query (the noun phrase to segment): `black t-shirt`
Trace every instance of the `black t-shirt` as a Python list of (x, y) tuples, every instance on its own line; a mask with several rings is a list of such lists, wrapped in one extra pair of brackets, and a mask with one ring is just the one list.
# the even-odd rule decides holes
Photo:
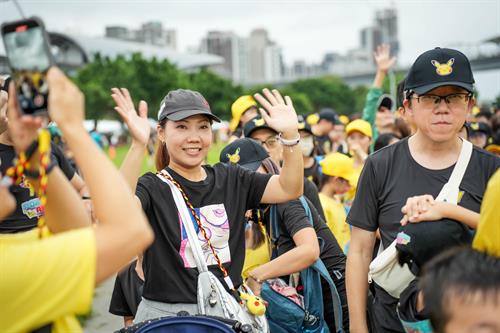
[[(279, 216), (279, 220), (280, 236), (277, 240), (277, 256), (281, 255), (296, 247), (292, 237), (299, 231), (305, 228), (314, 227), (317, 236), (323, 240), (323, 247), (320, 253), (320, 258), (327, 268), (329, 272), (335, 271), (339, 271), (343, 274), (345, 267), (346, 259), (344, 254), (337, 241), (330, 230), (313, 205), (307, 200), (313, 220), (313, 227), (310, 223), (304, 208), (299, 200), (294, 200), (281, 204), (277, 204), (277, 212)], [(266, 218), (268, 222), (269, 217), (269, 209)]]
[(331, 152), (331, 145), (332, 147), (331, 141), (328, 135), (323, 135), (325, 136), (317, 136), (315, 137), (316, 139), (318, 150), (318, 155), (325, 155)]
[(308, 179), (314, 183), (317, 187), (318, 189), (321, 185), (322, 177), (322, 175), (319, 164), (315, 157), (314, 162), (314, 163), (311, 167), (307, 168), (304, 168), (304, 176), (307, 180)]
[(139, 303), (140, 304), (144, 282), (138, 275), (135, 269), (136, 261), (134, 261), (117, 275), (110, 303), (109, 312), (119, 316), (135, 317)]
[(319, 198), (318, 189), (314, 183), (306, 178), (304, 178), (304, 195), (312, 204), (323, 219), (325, 221), (325, 217), (323, 209)]
[[(172, 177), (181, 185), (199, 216), (224, 266), (229, 272), (233, 284), (238, 287), (242, 281), (241, 276), (245, 253), (245, 212), (258, 206), (271, 175), (260, 174), (244, 169), (237, 165), (227, 165), (219, 163), (214, 166), (204, 166), (207, 176), (205, 180), (198, 182), (189, 181), (167, 168)], [(152, 300), (169, 303), (197, 303), (196, 290), (198, 274), (183, 224), (180, 220), (169, 186), (152, 173), (147, 173), (139, 179), (136, 192), (155, 234), (155, 241), (145, 253), (143, 264), (145, 279), (143, 297)], [(210, 271), (222, 279), (222, 274), (209, 247), (205, 245), (204, 237), (199, 233)], [(194, 227), (198, 231), (198, 226), (193, 220)]]
[[(401, 209), (406, 203), (407, 198), (412, 196), (430, 194), (435, 198), (451, 175), (454, 165), (442, 170), (430, 170), (417, 163), (410, 154), (407, 137), (397, 143), (384, 148), (370, 155), (367, 160), (358, 183), (356, 196), (351, 209), (347, 218), (347, 222), (352, 225), (368, 231), (374, 231), (379, 227), (385, 249), (395, 238), (400, 227), (400, 221), (402, 217)], [(471, 158), (460, 186), (459, 205), (475, 212), (479, 212), (484, 192), (488, 181), (500, 165), (499, 158), (481, 149), (474, 147)]]
[[(4, 219), (0, 224), (0, 233), (11, 233), (25, 231), (32, 229), (37, 225), (38, 218), (43, 214), (39, 206), (40, 202), (36, 195), (32, 196), (24, 178), (20, 185), (15, 185), (10, 187), (10, 191), (14, 197), (17, 203), (16, 209), (14, 213)], [(75, 171), (69, 164), (62, 151), (55, 144), (51, 144), (51, 158), (57, 161), (59, 167), (69, 180), (74, 176)], [(2, 175), (5, 175), (6, 170), (13, 165), (13, 160), (16, 156), (13, 146), (0, 144), (0, 159), (1, 163), (0, 168)]]

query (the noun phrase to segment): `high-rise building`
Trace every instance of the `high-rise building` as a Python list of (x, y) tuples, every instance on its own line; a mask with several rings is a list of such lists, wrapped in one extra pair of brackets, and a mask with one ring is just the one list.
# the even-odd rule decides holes
[(284, 70), (282, 55), (282, 49), (275, 43), (270, 40), (266, 29), (259, 28), (252, 31), (248, 40), (249, 55), (250, 57), (249, 62), (250, 80), (253, 82), (271, 82), (279, 80), (283, 76)]
[(127, 27), (121, 26), (107, 26), (105, 29), (105, 36), (109, 38), (112, 38), (126, 40), (129, 38), (129, 30)]
[(143, 23), (140, 29), (136, 30), (129, 30), (128, 28), (121, 26), (106, 26), (106, 37), (149, 44), (168, 47), (175, 50), (177, 45), (176, 36), (176, 31), (171, 29), (163, 29), (162, 23), (157, 21)]
[(375, 15), (375, 22), (376, 26), (381, 32), (381, 39), (382, 43), (389, 44), (391, 48), (391, 53), (395, 55), (399, 53), (398, 26), (398, 20), (397, 13), (396, 9), (390, 8), (377, 11)]
[(225, 77), (241, 83), (247, 81), (248, 77), (248, 52), (246, 40), (239, 37), (232, 31), (210, 31), (201, 43), (200, 51), (207, 53), (221, 56), (225, 60), (224, 64), (219, 65), (212, 68), (216, 72)]
[(274, 82), (282, 78), (284, 73), (282, 55), (282, 48), (274, 43), (270, 43), (270, 45), (266, 46), (264, 50), (264, 80), (267, 82)]
[(382, 33), (379, 27), (366, 27), (361, 30), (360, 34), (361, 48), (364, 49), (369, 52), (372, 52), (376, 50), (376, 47), (382, 43)]

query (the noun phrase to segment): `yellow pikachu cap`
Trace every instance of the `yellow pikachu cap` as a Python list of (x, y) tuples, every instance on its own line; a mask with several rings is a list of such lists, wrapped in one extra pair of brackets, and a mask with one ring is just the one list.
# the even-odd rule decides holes
[(240, 119), (244, 112), (248, 110), (250, 107), (254, 107), (257, 106), (257, 103), (252, 96), (248, 95), (245, 95), (240, 97), (232, 104), (231, 108), (232, 118), (229, 126), (231, 131), (233, 131), (237, 128), (240, 121)]
[(372, 129), (370, 123), (364, 120), (360, 119), (356, 119), (348, 124), (346, 127), (346, 136), (349, 136), (352, 132), (357, 131), (368, 137), (372, 138)]
[(322, 170), (323, 174), (333, 177), (339, 177), (348, 180), (351, 185), (353, 185), (355, 176), (356, 174), (354, 170), (353, 164), (353, 160), (349, 157), (341, 153), (336, 152), (327, 155), (320, 163)]

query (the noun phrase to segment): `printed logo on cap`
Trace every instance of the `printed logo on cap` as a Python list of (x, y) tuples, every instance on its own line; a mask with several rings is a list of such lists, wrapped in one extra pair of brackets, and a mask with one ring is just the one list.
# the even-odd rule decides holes
[(240, 148), (236, 148), (238, 149), (232, 154), (226, 154), (227, 158), (229, 159), (230, 163), (236, 164), (240, 161), (240, 157), (239, 152), (240, 154)]
[(431, 60), (431, 62), (434, 67), (436, 67), (436, 73), (441, 76), (445, 76), (450, 75), (453, 71), (453, 65), (455, 60), (456, 59), (452, 58), (445, 64), (441, 64), (437, 61), (435, 60)]
[(265, 123), (264, 119), (260, 118), (261, 119), (254, 119), (253, 121), (256, 127), (257, 126), (261, 126), (265, 125)]

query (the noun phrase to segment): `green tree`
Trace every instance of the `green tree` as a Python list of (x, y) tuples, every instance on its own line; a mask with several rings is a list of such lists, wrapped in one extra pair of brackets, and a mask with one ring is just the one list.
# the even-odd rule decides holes
[(352, 114), (355, 110), (355, 100), (353, 92), (347, 84), (338, 77), (330, 76), (326, 76), (322, 78), (298, 80), (288, 85), (285, 90), (289, 90), (295, 92), (305, 94), (310, 101), (315, 111), (318, 111), (322, 108), (326, 107), (335, 109), (338, 114)]
[(189, 75), (189, 88), (199, 92), (204, 96), (209, 103), (212, 111), (218, 116), (224, 119), (231, 119), (231, 105), (237, 98), (243, 94), (243, 90), (241, 86), (235, 85), (230, 81), (219, 76), (211, 71), (206, 69), (203, 69), (198, 72)]

